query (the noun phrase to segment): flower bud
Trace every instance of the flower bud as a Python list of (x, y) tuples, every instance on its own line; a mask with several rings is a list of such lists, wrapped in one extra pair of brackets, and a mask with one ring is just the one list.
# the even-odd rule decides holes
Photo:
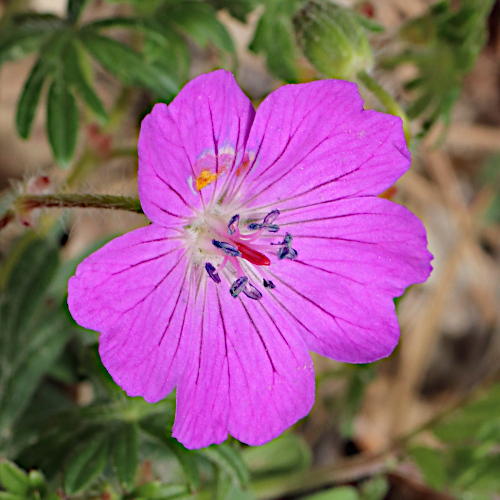
[(298, 42), (304, 54), (313, 65), (317, 69), (327, 77), (352, 80), (360, 70), (369, 71), (373, 65), (373, 56), (366, 35), (365, 28), (361, 25), (358, 15), (350, 9), (337, 5), (326, 0), (312, 0), (294, 17), (294, 25)]

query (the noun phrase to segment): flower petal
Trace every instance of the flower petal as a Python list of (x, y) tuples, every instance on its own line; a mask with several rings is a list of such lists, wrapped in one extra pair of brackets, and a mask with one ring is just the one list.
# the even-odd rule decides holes
[(425, 281), (431, 270), (430, 262), (432, 255), (427, 251), (425, 230), (421, 222), (404, 207), (380, 198), (366, 197), (331, 202), (306, 209), (293, 211), (280, 215), (280, 227), (293, 235), (293, 248), (299, 253), (295, 261), (285, 259), (269, 269), (268, 275), (277, 287), (269, 292), (277, 309), (287, 312), (301, 332), (309, 349), (342, 362), (368, 363), (389, 355), (399, 340), (399, 330), (393, 298), (401, 295), (409, 285)]
[(247, 138), (255, 113), (251, 103), (238, 86), (232, 74), (222, 69), (198, 77), (187, 84), (168, 107), (164, 104), (157, 104), (149, 115), (142, 122), (138, 145), (139, 161), (138, 184), (142, 207), (150, 220), (167, 227), (175, 225), (175, 217), (188, 217), (192, 215), (192, 208), (198, 208), (210, 199), (215, 190), (219, 190), (231, 169), (242, 162)]
[(298, 85), (283, 86), (268, 96), (259, 107), (247, 144), (247, 151), (256, 158), (239, 183), (245, 184), (244, 194), (239, 195), (238, 202), (247, 207), (260, 207), (271, 206), (282, 210), (289, 207), (310, 205), (355, 195), (378, 195), (393, 184), (410, 166), (410, 156), (405, 141), (400, 118), (370, 110), (363, 110), (363, 102), (354, 83), (337, 80), (327, 80)]
[(152, 225), (131, 232), (113, 240), (84, 260), (78, 267), (68, 286), (68, 303), (71, 314), (80, 325), (101, 332), (99, 349), (102, 361), (114, 380), (131, 396), (142, 396), (149, 402), (159, 401), (173, 390), (185, 365), (189, 343), (191, 314), (188, 308), (189, 288), (184, 251), (180, 241), (175, 237), (176, 233), (152, 223)]
[(198, 305), (197, 316), (198, 322), (193, 325), (193, 344), (187, 366), (177, 390), (177, 411), (172, 435), (189, 448), (197, 448), (224, 441), (229, 433), (236, 438), (250, 445), (260, 445), (274, 438), (309, 412), (314, 401), (314, 372), (311, 358), (303, 341), (279, 310), (273, 316), (261, 302), (248, 299), (231, 297), (228, 290), (205, 279), (204, 302)]

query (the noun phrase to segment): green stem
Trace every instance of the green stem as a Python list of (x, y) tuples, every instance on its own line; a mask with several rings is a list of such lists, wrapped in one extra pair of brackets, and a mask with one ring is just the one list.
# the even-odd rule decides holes
[(78, 194), (58, 194), (56, 195), (19, 195), (13, 205), (21, 212), (39, 208), (91, 208), (104, 209), (123, 210), (143, 214), (139, 199), (129, 197), (106, 195)]
[(409, 125), (409, 120), (407, 114), (389, 93), (384, 88), (380, 86), (378, 82), (369, 75), (365, 70), (361, 70), (357, 75), (358, 79), (362, 82), (365, 87), (373, 93), (384, 106), (388, 113), (398, 116), (402, 119), (405, 136), (408, 147), (410, 146), (411, 140), (411, 135)]

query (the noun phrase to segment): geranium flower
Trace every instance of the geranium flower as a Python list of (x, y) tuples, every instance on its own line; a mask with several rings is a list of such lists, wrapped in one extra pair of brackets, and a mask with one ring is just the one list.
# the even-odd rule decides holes
[(284, 86), (266, 97), (256, 114), (250, 102), (237, 85), (231, 73), (221, 70), (191, 80), (168, 107), (159, 103), (143, 121), (140, 132), (138, 185), (142, 208), (152, 223), (115, 239), (83, 261), (69, 283), (69, 309), (80, 325), (100, 332), (100, 357), (112, 377), (130, 396), (143, 396), (147, 402), (159, 401), (177, 387), (176, 416), (172, 434), (189, 449), (223, 442), (229, 435), (255, 446), (268, 442), (309, 412), (314, 402), (314, 372), (309, 350), (343, 362), (368, 363), (390, 355), (400, 337), (393, 298), (401, 295), (407, 286), (426, 280), (431, 270), (424, 226), (408, 209), (378, 197), (409, 168), (410, 159), (399, 118), (364, 109), (355, 84), (334, 80)]

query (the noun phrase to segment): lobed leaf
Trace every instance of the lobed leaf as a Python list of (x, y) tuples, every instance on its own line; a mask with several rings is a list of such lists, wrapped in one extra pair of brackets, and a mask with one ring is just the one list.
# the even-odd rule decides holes
[(219, 468), (226, 473), (237, 486), (242, 489), (247, 488), (249, 484), (249, 472), (239, 453), (229, 444), (223, 444), (217, 446), (213, 445), (200, 451), (200, 453), (206, 456), (210, 460)]
[(9, 493), (24, 496), (28, 492), (30, 485), (27, 473), (12, 462), (3, 461), (5, 462), (0, 462), (0, 483)]
[(81, 441), (75, 449), (69, 459), (65, 469), (64, 480), (64, 488), (66, 493), (71, 495), (82, 491), (92, 484), (97, 477), (102, 473), (107, 463), (110, 443), (109, 435), (103, 433), (99, 433), (85, 441)]
[(252, 474), (252, 476), (265, 476), (280, 473), (290, 473), (295, 471), (306, 470), (311, 466), (312, 460), (312, 452), (304, 439), (297, 435), (292, 433), (288, 433), (266, 444), (261, 446), (245, 448), (242, 452), (242, 459)]
[(30, 53), (39, 49), (56, 31), (64, 26), (64, 21), (54, 15), (48, 14), (25, 13), (14, 16), (0, 34), (0, 66), (3, 62), (19, 60), (23, 58)]
[(293, 82), (297, 80), (297, 74), (296, 61), (298, 53), (293, 36), (293, 28), (292, 19), (298, 7), (298, 2), (286, 0), (276, 0), (265, 5), (265, 10), (259, 21), (252, 41), (249, 47), (253, 52), (258, 53), (263, 52), (266, 56), (267, 65), (271, 73), (288, 82)]
[(67, 18), (70, 23), (75, 23), (80, 16), (86, 4), (87, 0), (68, 0), (67, 5)]
[(25, 139), (29, 137), (44, 83), (51, 72), (51, 67), (45, 63), (43, 59), (39, 58), (35, 64), (26, 82), (22, 93), (18, 103), (16, 117), (16, 127), (20, 136)]
[(83, 69), (81, 59), (82, 55), (74, 43), (69, 43), (65, 50), (63, 58), (64, 76), (65, 81), (72, 87), (85, 103), (98, 118), (103, 123), (107, 121), (108, 116), (100, 99), (93, 89)]
[(427, 483), (430, 486), (438, 491), (442, 489), (447, 480), (447, 474), (440, 453), (436, 450), (422, 446), (416, 446), (410, 450), (410, 455), (417, 464), (423, 475)]
[(79, 123), (79, 116), (75, 98), (70, 90), (62, 78), (56, 78), (52, 83), (49, 90), (47, 101), (47, 124), (46, 124), (49, 140), (55, 158), (59, 165), (66, 166), (70, 163), (74, 153), (76, 145)]
[(207, 0), (214, 8), (218, 10), (222, 9), (226, 9), (232, 16), (242, 22), (246, 22), (246, 16), (253, 10), (254, 6), (253, 0)]
[(88, 52), (102, 64), (102, 66), (128, 85), (138, 85), (149, 89), (156, 93), (157, 96), (164, 99), (168, 99), (178, 91), (178, 86), (170, 75), (163, 70), (150, 65), (144, 60), (142, 56), (124, 44), (108, 37), (99, 34), (92, 30), (84, 30), (80, 35), (80, 39)]
[(174, 26), (190, 36), (202, 47), (206, 47), (209, 42), (213, 43), (219, 49), (233, 54), (235, 50), (233, 42), (225, 27), (218, 20), (214, 9), (209, 4), (193, 0), (182, 0), (184, 1), (169, 2), (165, 3), (157, 10), (156, 14), (162, 22), (169, 26)]
[(130, 490), (134, 485), (134, 481), (138, 466), (138, 427), (136, 423), (123, 422), (116, 430), (113, 435), (111, 453), (113, 468), (120, 483), (126, 490)]
[(359, 495), (355, 487), (347, 486), (343, 487), (338, 487), (334, 488), (311, 495), (302, 498), (302, 500), (359, 500)]

